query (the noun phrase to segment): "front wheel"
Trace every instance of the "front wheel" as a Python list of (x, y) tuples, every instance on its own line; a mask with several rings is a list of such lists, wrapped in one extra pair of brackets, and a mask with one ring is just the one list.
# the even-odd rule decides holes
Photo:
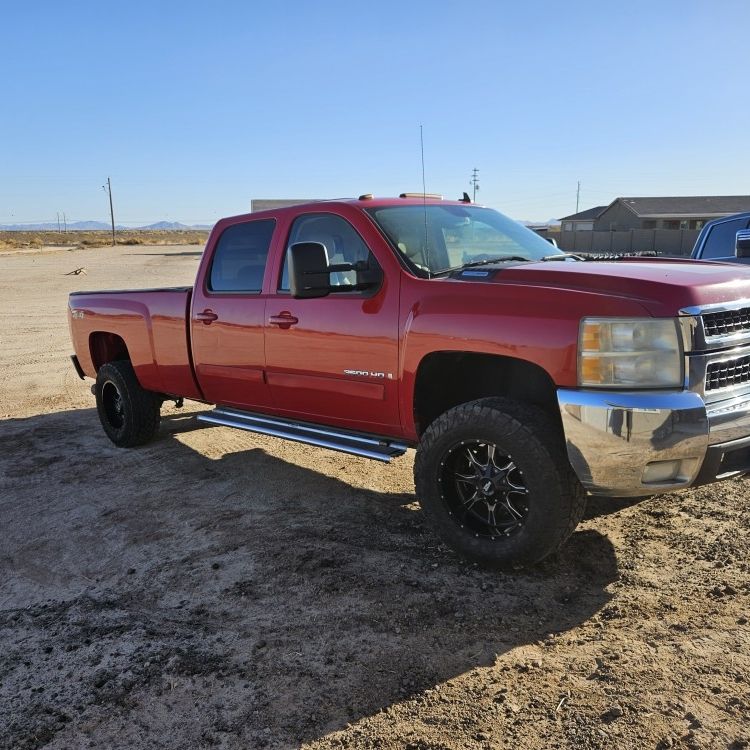
[(133, 447), (148, 442), (157, 431), (160, 419), (161, 398), (156, 394), (142, 388), (129, 361), (121, 360), (108, 363), (99, 368), (97, 375), (95, 390), (98, 415), (105, 432), (112, 442), (119, 447)]
[(417, 496), (433, 526), (445, 542), (466, 558), (494, 566), (536, 563), (557, 550), (573, 532), (585, 511), (585, 493), (569, 465), (557, 426), (539, 409), (504, 398), (486, 398), (454, 407), (435, 420), (424, 433), (417, 450), (414, 471)]

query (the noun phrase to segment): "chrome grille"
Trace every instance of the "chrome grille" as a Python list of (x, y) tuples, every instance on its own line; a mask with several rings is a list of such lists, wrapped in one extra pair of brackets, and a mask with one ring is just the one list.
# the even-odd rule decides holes
[(744, 307), (739, 309), (705, 313), (702, 316), (705, 334), (707, 337), (724, 336), (742, 332), (750, 332), (750, 307)]
[(736, 359), (711, 363), (707, 365), (705, 389), (707, 391), (736, 386), (748, 383), (750, 383), (750, 356), (745, 356)]

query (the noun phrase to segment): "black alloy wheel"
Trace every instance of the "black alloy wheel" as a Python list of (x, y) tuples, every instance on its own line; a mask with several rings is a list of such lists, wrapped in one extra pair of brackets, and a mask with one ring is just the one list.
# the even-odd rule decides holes
[(461, 442), (448, 451), (442, 462), (439, 479), (442, 496), (454, 521), (477, 536), (496, 540), (516, 532), (522, 527), (528, 514), (529, 493), (523, 474), (511, 457), (507, 455), (495, 444), (476, 440)]
[(430, 523), (443, 540), (465, 558), (490, 566), (499, 567), (533, 564), (555, 552), (571, 534), (585, 511), (585, 493), (569, 463), (561, 428), (551, 415), (533, 405), (501, 397), (490, 397), (458, 405), (435, 419), (424, 432), (416, 453), (414, 474), (417, 497)]
[(101, 400), (104, 412), (108, 423), (116, 430), (120, 430), (124, 424), (124, 402), (122, 396), (115, 383), (108, 381), (103, 384)]
[(113, 443), (119, 447), (132, 447), (146, 443), (156, 434), (160, 420), (160, 412), (163, 396), (145, 389), (141, 386), (129, 361), (119, 360), (104, 364), (98, 369), (95, 391), (98, 415), (104, 431)]

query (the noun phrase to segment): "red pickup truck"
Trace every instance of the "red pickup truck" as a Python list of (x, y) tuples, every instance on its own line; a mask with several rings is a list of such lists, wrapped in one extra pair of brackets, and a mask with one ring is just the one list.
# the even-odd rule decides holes
[(321, 202), (223, 219), (213, 227), (192, 288), (73, 293), (69, 301), (69, 319), (78, 375), (94, 378), (97, 408), (105, 432), (116, 445), (128, 447), (148, 442), (157, 431), (163, 401), (189, 399), (217, 406), (197, 419), (386, 461), (415, 446), (415, 493), (441, 538), (467, 557), (488, 564), (530, 563), (544, 558), (565, 542), (583, 515), (586, 495), (643, 496), (712, 481), (750, 471), (750, 270), (717, 263), (648, 259), (591, 262), (561, 252), (530, 231), (493, 210), (458, 201), (405, 194), (398, 198)]

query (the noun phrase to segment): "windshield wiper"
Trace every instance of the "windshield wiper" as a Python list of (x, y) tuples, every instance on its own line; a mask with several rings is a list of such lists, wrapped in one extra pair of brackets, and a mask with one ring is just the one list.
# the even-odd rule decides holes
[(457, 268), (466, 268), (479, 266), (508, 261), (521, 261), (526, 262), (530, 260), (529, 258), (517, 255), (509, 255), (496, 258), (478, 260), (465, 263)]
[(496, 258), (489, 258), (467, 262), (455, 267), (451, 267), (433, 272), (432, 275), (439, 275), (449, 273), (467, 268), (482, 266), (484, 265), (500, 263), (508, 261), (515, 261), (528, 262), (531, 260), (526, 257), (515, 255), (507, 255)]
[(511, 261), (516, 261), (527, 262), (531, 259), (522, 256), (514, 255), (509, 255), (496, 258), (488, 258), (464, 263), (459, 266), (447, 268), (437, 273), (447, 273), (463, 269)]
[(565, 260), (571, 258), (580, 261), (586, 260), (581, 256), (577, 254), (573, 253), (559, 253), (542, 257), (540, 260), (545, 261)]

